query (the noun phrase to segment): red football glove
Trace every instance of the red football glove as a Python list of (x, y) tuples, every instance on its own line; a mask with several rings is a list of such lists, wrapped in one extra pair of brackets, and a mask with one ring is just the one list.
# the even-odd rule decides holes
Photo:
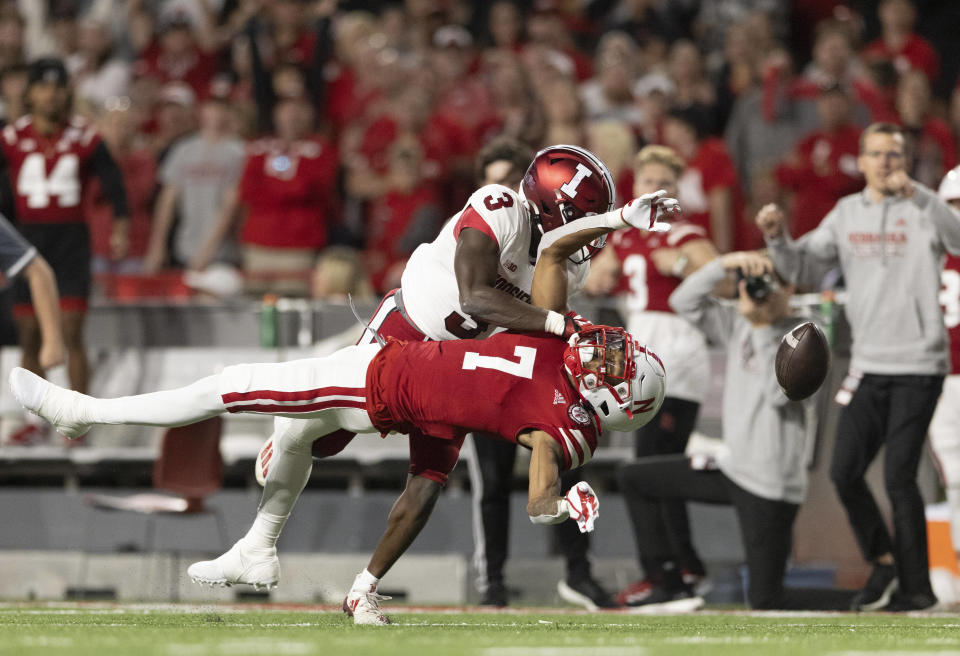
[(570, 518), (577, 522), (578, 527), (581, 533), (593, 532), (594, 524), (599, 514), (599, 502), (597, 496), (588, 483), (582, 481), (571, 487), (564, 498)]

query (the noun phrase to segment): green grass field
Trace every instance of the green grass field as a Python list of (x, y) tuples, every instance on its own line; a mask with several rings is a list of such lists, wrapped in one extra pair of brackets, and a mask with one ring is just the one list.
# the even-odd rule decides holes
[(821, 654), (886, 656), (922, 653), (960, 654), (960, 615), (908, 616), (839, 614), (769, 615), (739, 613), (702, 613), (680, 616), (649, 616), (618, 614), (570, 614), (536, 610), (496, 613), (460, 612), (406, 612), (398, 608), (391, 615), (396, 625), (385, 627), (356, 627), (342, 614), (325, 609), (282, 610), (266, 607), (220, 606), (166, 606), (87, 604), (17, 605), (0, 606), (0, 654), (59, 656), (242, 656), (259, 655), (280, 656), (362, 654), (377, 656), (444, 654), (450, 656), (607, 656), (643, 654)]

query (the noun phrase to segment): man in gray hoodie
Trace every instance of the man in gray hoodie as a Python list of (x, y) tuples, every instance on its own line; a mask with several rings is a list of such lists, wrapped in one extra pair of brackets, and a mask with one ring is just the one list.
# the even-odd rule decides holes
[[(842, 198), (816, 229), (794, 242), (783, 228), (784, 216), (777, 206), (769, 205), (759, 211), (756, 222), (764, 234), (776, 267), (795, 283), (811, 283), (814, 270), (840, 266), (848, 289), (846, 312), (853, 336), (851, 369), (836, 399), (845, 407), (840, 415), (830, 473), (865, 558), (873, 564), (873, 572), (854, 602), (854, 609), (900, 611), (932, 608), (937, 602), (929, 580), (924, 506), (916, 480), (923, 443), (949, 364), (947, 338), (938, 296), (944, 252), (960, 253), (960, 219), (934, 192), (910, 179), (905, 169), (904, 137), (898, 125), (876, 123), (863, 130), (858, 165), (866, 181), (864, 191)], [(893, 513), (892, 538), (863, 476), (882, 445), (885, 449), (884, 478)]]

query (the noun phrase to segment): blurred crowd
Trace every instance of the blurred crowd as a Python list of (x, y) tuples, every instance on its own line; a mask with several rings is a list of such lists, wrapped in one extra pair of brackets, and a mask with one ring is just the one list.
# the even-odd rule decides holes
[[(555, 143), (579, 144), (595, 152), (613, 171), (622, 203), (632, 195), (632, 159), (643, 144), (668, 144), (686, 161), (677, 189), (687, 218), (704, 227), (720, 252), (759, 247), (763, 239), (751, 220), (760, 206), (777, 200), (788, 208), (789, 228), (795, 237), (813, 228), (839, 198), (863, 187), (856, 165), (859, 132), (871, 121), (894, 121), (906, 128), (910, 175), (933, 188), (957, 162), (960, 113), (958, 75), (960, 10), (953, 2), (798, 0), (555, 0), (472, 2), (461, 0), (348, 1), (312, 0), (4, 0), (0, 2), (0, 118), (13, 123), (27, 111), (23, 100), (29, 61), (51, 56), (63, 59), (70, 74), (74, 111), (97, 125), (123, 173), (130, 209), (129, 251), (121, 261), (110, 256), (111, 209), (94, 185), (83, 202), (92, 233), (95, 273), (157, 275), (168, 270), (239, 269), (248, 291), (321, 296), (382, 292), (397, 286), (405, 259), (419, 243), (431, 240), (477, 184), (473, 164), (477, 152), (499, 134), (512, 136), (535, 148)], [(0, 209), (9, 214), (9, 192), (0, 192)]]

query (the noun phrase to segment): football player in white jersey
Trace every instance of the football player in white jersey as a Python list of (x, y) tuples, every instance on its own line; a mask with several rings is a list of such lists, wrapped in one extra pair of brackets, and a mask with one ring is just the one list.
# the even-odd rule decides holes
[[(473, 193), (464, 208), (450, 219), (433, 242), (419, 246), (411, 256), (401, 280), (401, 288), (387, 294), (376, 311), (360, 341), (392, 337), (405, 340), (455, 339), (485, 337), (497, 328), (545, 332), (568, 337), (580, 329), (573, 313), (567, 312), (567, 296), (545, 300), (546, 309), (529, 304), (534, 267), (540, 252), (563, 237), (577, 233), (592, 240), (567, 262), (569, 296), (581, 288), (588, 271), (586, 261), (602, 248), (607, 233), (629, 226), (661, 231), (670, 227), (658, 219), (679, 212), (679, 204), (662, 191), (632, 200), (620, 209), (615, 209), (615, 187), (607, 167), (592, 153), (576, 146), (558, 145), (541, 150), (534, 158), (517, 190), (500, 185), (486, 185)], [(366, 571), (378, 577), (406, 550), (425, 523), (454, 464), (461, 444), (416, 433), (410, 435), (410, 470), (406, 488), (391, 511), (386, 532), (377, 547)], [(256, 463), (256, 474), (261, 483), (269, 476), (274, 441), (281, 436), (304, 440), (319, 428), (311, 419), (276, 419), (273, 436), (263, 445)], [(313, 443), (315, 457), (327, 457), (341, 451), (355, 434), (341, 430)]]

